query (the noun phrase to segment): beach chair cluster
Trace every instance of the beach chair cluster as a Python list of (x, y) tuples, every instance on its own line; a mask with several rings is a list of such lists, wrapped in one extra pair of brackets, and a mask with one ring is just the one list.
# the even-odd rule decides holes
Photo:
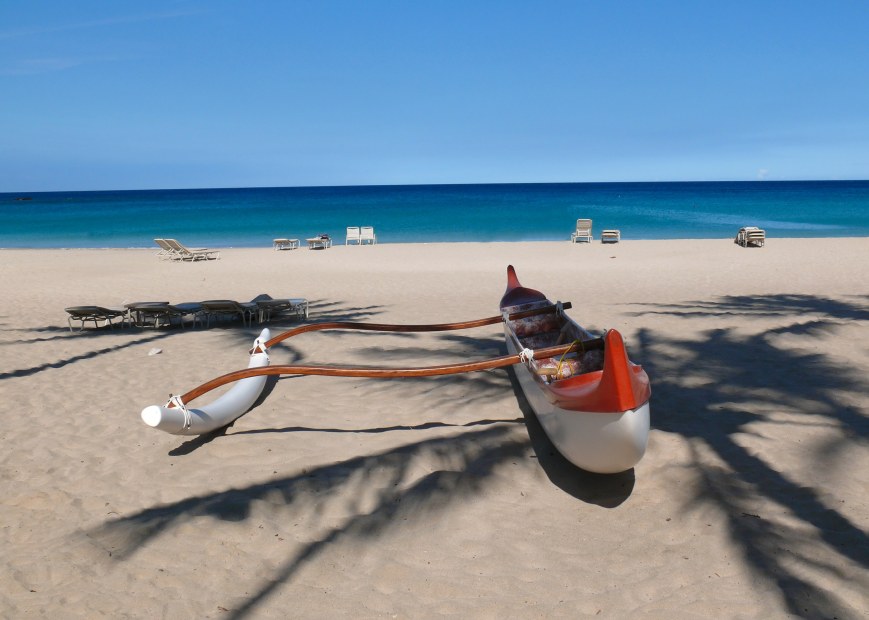
[(765, 244), (765, 231), (755, 226), (747, 226), (739, 229), (734, 242), (743, 247), (747, 247), (751, 246), (758, 247), (763, 247)]
[(372, 245), (376, 244), (376, 237), (373, 226), (364, 226), (362, 227), (347, 227), (346, 234), (345, 245), (355, 244), (358, 245)]
[[(593, 241), (592, 228), (592, 219), (578, 219), (576, 223), (576, 227), (575, 231), (571, 233), (571, 243), (585, 242), (590, 243)], [(602, 231), (600, 239), (601, 243), (618, 243), (620, 240), (620, 230), (616, 229), (607, 229)]]
[(263, 293), (249, 302), (240, 302), (233, 300), (210, 300), (172, 304), (167, 301), (129, 302), (118, 308), (95, 306), (76, 306), (67, 308), (69, 330), (74, 332), (74, 322), (79, 322), (79, 331), (92, 322), (95, 328), (102, 326), (112, 328), (116, 325), (124, 327), (168, 327), (177, 325), (184, 329), (185, 325), (210, 327), (214, 323), (240, 320), (245, 327), (251, 327), (254, 321), (262, 323), (281, 318), (307, 319), (309, 315), (308, 301), (304, 298), (275, 298)]
[(219, 259), (220, 255), (219, 250), (204, 248), (188, 248), (174, 239), (154, 239), (155, 243), (161, 248), (157, 255), (160, 259), (183, 261), (191, 261)]

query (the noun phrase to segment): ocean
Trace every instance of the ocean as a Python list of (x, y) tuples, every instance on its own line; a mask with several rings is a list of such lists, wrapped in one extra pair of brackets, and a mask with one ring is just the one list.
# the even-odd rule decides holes
[(154, 247), (153, 238), (172, 237), (189, 246), (232, 247), (269, 247), (274, 237), (306, 238), (326, 232), (343, 244), (347, 226), (374, 226), (379, 243), (568, 240), (578, 218), (592, 218), (595, 239), (604, 228), (620, 229), (623, 239), (732, 238), (741, 226), (752, 225), (766, 229), (767, 237), (869, 237), (869, 181), (757, 182), (611, 183), (515, 184), (209, 189), (25, 193), (0, 193), (0, 248), (59, 248)]

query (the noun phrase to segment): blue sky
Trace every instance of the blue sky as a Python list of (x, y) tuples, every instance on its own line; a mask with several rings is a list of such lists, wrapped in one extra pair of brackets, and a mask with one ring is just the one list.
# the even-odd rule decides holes
[(740, 2), (498, 1), (163, 1), (139, 2), (7, 0), (0, 4), (0, 191), (442, 183), (833, 179), (869, 179), (869, 1)]

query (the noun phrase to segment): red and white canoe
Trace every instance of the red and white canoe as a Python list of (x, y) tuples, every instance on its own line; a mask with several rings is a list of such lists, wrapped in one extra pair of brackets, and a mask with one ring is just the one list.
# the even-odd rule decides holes
[[(606, 331), (601, 350), (598, 339), (562, 312), (539, 314), (513, 320), (506, 319), (507, 315), (553, 305), (542, 292), (521, 286), (512, 265), (507, 267), (508, 285), (499, 307), (505, 316), (504, 326), (507, 348), (512, 355), (524, 353), (522, 366), (516, 368), (516, 375), (526, 397), (550, 440), (563, 456), (580, 468), (596, 473), (617, 473), (632, 468), (644, 456), (650, 427), (649, 402), (651, 391), (649, 379), (642, 367), (629, 361), (622, 336), (615, 330)], [(532, 351), (578, 342), (576, 349), (562, 356), (534, 358)], [(599, 346), (583, 349), (582, 342), (593, 342)]]

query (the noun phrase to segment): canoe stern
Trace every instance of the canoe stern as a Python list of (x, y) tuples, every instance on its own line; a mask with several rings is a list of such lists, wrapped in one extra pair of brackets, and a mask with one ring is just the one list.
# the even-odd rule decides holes
[(641, 366), (634, 364), (629, 360), (623, 338), (617, 330), (611, 328), (604, 337), (604, 366), (596, 394), (596, 402), (590, 411), (613, 412), (634, 410), (650, 400), (651, 392), (649, 378)]

